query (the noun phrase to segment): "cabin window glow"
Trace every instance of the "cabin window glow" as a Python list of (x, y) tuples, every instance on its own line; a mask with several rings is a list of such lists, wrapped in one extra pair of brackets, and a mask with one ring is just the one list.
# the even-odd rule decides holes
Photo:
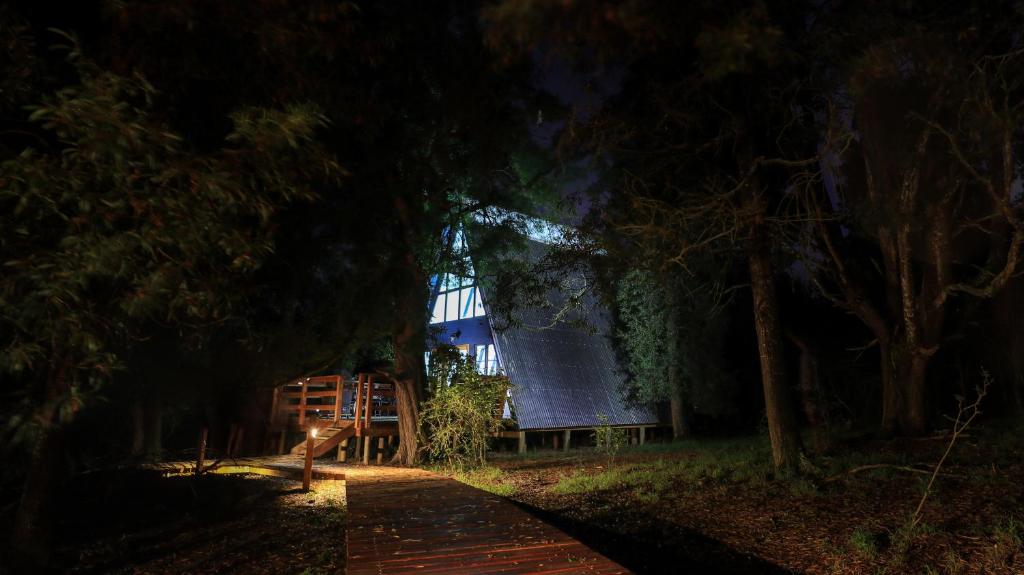
[(471, 282), (460, 287), (438, 294), (433, 306), (430, 323), (432, 324), (484, 316), (485, 312), (479, 291)]
[(430, 323), (434, 324), (484, 316), (485, 312), (481, 296), (474, 282), (474, 270), (468, 254), (465, 237), (461, 230), (456, 230), (452, 249), (455, 257), (462, 259), (462, 264), (458, 269), (458, 273), (447, 273), (435, 276), (432, 281), (432, 287), (436, 285), (439, 292), (433, 304)]
[(497, 374), (497, 359), (493, 344), (487, 345), (477, 345), (475, 356), (477, 371), (482, 374), (493, 375)]

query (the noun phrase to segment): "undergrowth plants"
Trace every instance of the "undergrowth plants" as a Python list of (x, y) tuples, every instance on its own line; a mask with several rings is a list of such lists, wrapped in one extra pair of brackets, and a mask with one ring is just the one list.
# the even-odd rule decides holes
[(878, 552), (877, 542), (875, 536), (870, 530), (863, 527), (857, 527), (851, 534), (849, 538), (849, 545), (855, 552), (865, 557), (873, 559), (877, 556)]
[(515, 486), (510, 483), (503, 482), (504, 474), (500, 469), (490, 466), (485, 466), (473, 469), (463, 469), (454, 473), (454, 477), (461, 482), (496, 495), (504, 497), (509, 497), (515, 493)]
[[(597, 473), (587, 470), (581, 471), (564, 478), (551, 488), (557, 494), (579, 494), (624, 487), (636, 489), (638, 493), (648, 497), (667, 491), (675, 484), (693, 488), (704, 485), (729, 482), (763, 482), (772, 476), (769, 459), (759, 456), (767, 447), (762, 441), (740, 440), (711, 440), (700, 443), (687, 443), (687, 457), (664, 459), (611, 466)], [(640, 447), (636, 452), (665, 452), (664, 448), (645, 449)], [(672, 451), (680, 450), (679, 444), (673, 444)]]
[(432, 396), (423, 403), (420, 415), (420, 427), (428, 431), (427, 452), (430, 458), (452, 470), (476, 467), (484, 465), (491, 435), (501, 429), (501, 402), (509, 388), (508, 378), (501, 376), (490, 376), (479, 373), (473, 357), (462, 357), (456, 348), (447, 347), (436, 350), (431, 357), (431, 382)]

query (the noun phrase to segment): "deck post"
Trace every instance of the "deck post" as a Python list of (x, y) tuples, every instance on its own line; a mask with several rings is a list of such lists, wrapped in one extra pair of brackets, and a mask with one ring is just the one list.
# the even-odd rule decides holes
[(385, 439), (382, 435), (378, 439), (377, 449), (376, 456), (376, 464), (381, 465), (383, 460), (384, 446)]
[(553, 436), (553, 449), (557, 451), (559, 448), (559, 437), (558, 432), (555, 432)]
[(304, 427), (306, 407), (308, 382), (304, 381), (300, 382), (301, 388), (298, 419), (298, 425), (300, 428)]
[(371, 426), (372, 411), (374, 392), (374, 382), (375, 376), (372, 374), (367, 377), (367, 390), (365, 398), (365, 413), (363, 422), (364, 428), (369, 429)]
[(238, 457), (239, 452), (241, 451), (241, 447), (245, 429), (243, 425), (238, 425), (234, 440), (233, 446), (229, 456), (233, 458)]
[[(362, 435), (360, 422), (362, 413), (363, 391), (363, 386), (365, 374), (360, 373), (358, 377), (356, 389), (356, 402), (354, 412), (354, 428), (356, 437)], [(357, 442), (356, 448), (358, 456), (359, 441)]]
[(208, 434), (208, 428), (204, 426), (201, 430), (199, 440), (197, 460), (195, 471), (195, 475), (197, 476), (201, 475), (202, 471), (204, 465)]
[(314, 435), (311, 430), (307, 431), (305, 457), (303, 475), (303, 491), (309, 491), (311, 481), (314, 446)]
[(571, 429), (566, 429), (564, 432), (564, 439), (563, 448), (566, 452), (570, 449), (571, 437)]
[(341, 376), (337, 376), (335, 383), (335, 393), (336, 391), (334, 410), (334, 423), (336, 423), (342, 418), (340, 413), (343, 393), (343, 380)]
[(639, 443), (641, 446), (645, 444), (646, 428), (646, 427), (641, 426), (639, 429)]
[(338, 447), (337, 456), (336, 461), (344, 463), (347, 459), (347, 449), (349, 440), (346, 438), (341, 441)]
[(365, 435), (363, 443), (363, 447), (362, 460), (364, 465), (369, 465), (369, 454), (371, 446), (371, 438), (369, 435)]
[(526, 431), (518, 431), (518, 454), (525, 454), (527, 450), (526, 437)]
[(224, 455), (228, 457), (232, 455), (234, 447), (235, 438), (237, 431), (237, 424), (233, 423), (229, 427), (229, 434), (226, 446), (224, 450)]
[(280, 387), (276, 387), (273, 389), (272, 404), (270, 414), (270, 420), (269, 422), (271, 426), (276, 425), (279, 418), (278, 416)]

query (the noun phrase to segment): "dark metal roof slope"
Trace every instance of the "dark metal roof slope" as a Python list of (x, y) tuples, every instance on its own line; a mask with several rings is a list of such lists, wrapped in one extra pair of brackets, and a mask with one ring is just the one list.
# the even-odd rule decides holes
[[(609, 323), (605, 311), (593, 300), (585, 306), (586, 319), (594, 331), (573, 324), (580, 316), (580, 311), (566, 321), (555, 322), (555, 315), (567, 296), (560, 290), (554, 290), (547, 295), (553, 306), (549, 308), (533, 308), (520, 311), (516, 317), (523, 325), (495, 332), (494, 337), (499, 360), (512, 384), (512, 400), (519, 429), (593, 427), (600, 424), (599, 415), (606, 416), (610, 425), (639, 425), (656, 424), (658, 420), (651, 407), (627, 405), (622, 396), (622, 387), (624, 379), (607, 336)], [(530, 258), (540, 258), (547, 247), (530, 241)], [(583, 278), (569, 278), (564, 284), (570, 284)]]

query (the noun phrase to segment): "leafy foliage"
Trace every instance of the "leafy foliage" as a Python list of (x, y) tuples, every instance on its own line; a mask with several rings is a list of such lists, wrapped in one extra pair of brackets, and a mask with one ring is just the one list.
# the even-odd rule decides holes
[(431, 458), (453, 469), (479, 466), (484, 463), (490, 435), (501, 428), (501, 407), (509, 387), (508, 379), (503, 376), (489, 376), (478, 373), (473, 357), (462, 357), (458, 350), (452, 347), (442, 347), (431, 354), (430, 384), (434, 395), (423, 404), (421, 415), (421, 427), (425, 429), (429, 438), (428, 450)]
[(126, 77), (104, 70), (81, 56), (72, 41), (69, 59), (77, 80), (33, 106), (30, 118), (51, 145), (27, 147), (0, 162), (0, 260), (4, 269), (0, 279), (0, 371), (30, 383), (58, 370), (65, 373), (70, 388), (51, 401), (67, 402), (97, 388), (121, 367), (124, 354), (154, 326), (177, 326), (198, 345), (208, 329), (236, 319), (245, 313), (245, 282), (274, 250), (276, 213), (289, 204), (313, 200), (322, 184), (335, 181), (342, 171), (316, 143), (316, 132), (326, 121), (312, 106), (298, 105), (276, 110), (247, 108), (232, 115), (233, 130), (221, 150), (197, 154), (154, 113), (155, 89), (141, 76)]
[[(723, 364), (725, 355), (725, 334), (728, 324), (727, 306), (714, 304), (715, 294), (700, 288), (694, 289), (681, 282), (668, 286), (651, 273), (634, 269), (625, 273), (616, 284), (616, 314), (618, 327), (615, 340), (629, 375), (628, 392), (632, 400), (640, 402), (667, 401), (672, 394), (671, 384), (677, 377), (682, 387), (682, 397), (697, 412), (709, 415), (719, 415), (730, 411), (736, 386), (735, 380)], [(683, 293), (669, 294), (672, 289)]]
[(618, 453), (628, 442), (628, 437), (625, 429), (613, 427), (609, 424), (609, 420), (607, 416), (603, 414), (598, 414), (597, 417), (599, 424), (594, 430), (594, 437), (597, 451), (606, 457), (609, 465), (613, 464)]

